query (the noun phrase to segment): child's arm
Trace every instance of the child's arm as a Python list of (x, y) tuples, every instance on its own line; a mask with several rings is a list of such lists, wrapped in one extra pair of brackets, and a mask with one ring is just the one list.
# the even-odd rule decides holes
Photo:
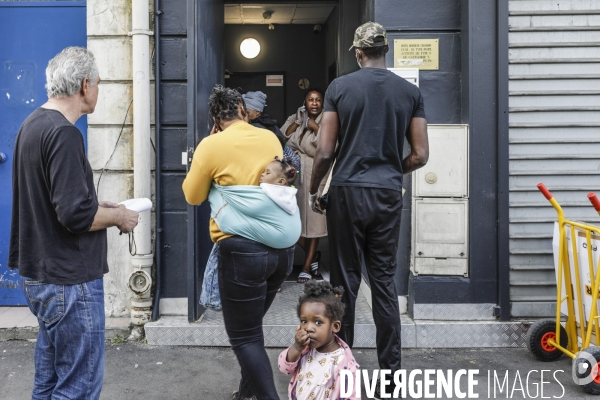
[(287, 354), (291, 347), (286, 349), (281, 352), (278, 358), (278, 367), (281, 372), (287, 375), (294, 375), (298, 368), (299, 360), (292, 362), (287, 362)]
[(278, 358), (278, 366), (281, 372), (288, 375), (291, 375), (295, 374), (298, 367), (298, 363), (310, 340), (305, 330), (301, 329), (300, 326), (296, 329), (295, 342), (293, 345), (281, 352)]
[(294, 345), (289, 348), (287, 354), (286, 361), (290, 362), (294, 362), (298, 360), (301, 356), (303, 351), (307, 347), (310, 342), (310, 339), (307, 332), (299, 326), (296, 328), (295, 341)]

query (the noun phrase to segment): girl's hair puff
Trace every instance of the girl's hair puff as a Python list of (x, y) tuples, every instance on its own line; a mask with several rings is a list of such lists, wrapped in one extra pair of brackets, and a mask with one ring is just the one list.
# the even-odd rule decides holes
[(300, 318), (301, 308), (304, 303), (313, 302), (317, 302), (324, 303), (326, 307), (326, 316), (332, 321), (341, 321), (344, 314), (345, 306), (341, 299), (344, 289), (340, 286), (335, 288), (327, 281), (322, 281), (310, 280), (304, 284), (304, 294), (299, 297), (299, 302), (297, 308), (297, 314)]

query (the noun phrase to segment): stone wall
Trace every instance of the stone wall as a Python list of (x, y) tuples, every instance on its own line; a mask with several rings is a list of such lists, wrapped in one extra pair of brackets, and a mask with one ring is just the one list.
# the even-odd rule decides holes
[[(88, 116), (88, 157), (94, 172), (99, 200), (118, 202), (133, 197), (133, 136), (132, 77), (132, 39), (128, 34), (131, 30), (131, 0), (87, 0), (87, 24), (88, 48), (95, 54), (100, 74), (99, 97), (95, 112)], [(113, 317), (129, 317), (131, 293), (127, 286), (128, 277), (133, 270), (129, 253), (127, 235), (120, 236), (117, 229), (111, 227), (108, 231), (108, 260), (110, 271), (104, 278), (106, 315)], [(154, 88), (152, 75), (151, 80), (151, 123), (154, 124)], [(153, 29), (154, 1), (150, 0), (151, 31)], [(151, 37), (150, 46), (154, 45)]]

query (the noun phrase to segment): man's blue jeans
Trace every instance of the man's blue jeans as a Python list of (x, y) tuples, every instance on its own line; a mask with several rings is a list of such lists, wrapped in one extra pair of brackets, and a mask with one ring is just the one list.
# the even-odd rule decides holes
[(99, 399), (103, 381), (105, 353), (104, 349), (105, 329), (104, 300), (103, 280), (99, 279), (82, 284), (72, 285), (63, 285), (47, 284), (23, 278), (24, 288), (29, 308), (38, 319), (39, 329), (35, 353), (35, 379), (32, 400), (50, 400), (75, 399), (90, 400)]

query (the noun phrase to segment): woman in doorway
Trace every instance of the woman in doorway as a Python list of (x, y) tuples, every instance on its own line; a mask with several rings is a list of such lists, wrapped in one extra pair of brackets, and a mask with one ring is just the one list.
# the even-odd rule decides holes
[[(234, 400), (245, 399), (278, 400), (270, 361), (264, 347), (262, 320), (273, 301), (278, 289), (291, 270), (293, 264), (294, 246), (281, 249), (275, 249), (245, 237), (228, 235), (222, 232), (215, 220), (211, 218), (210, 232), (213, 242), (218, 243), (219, 269), (218, 279), (225, 327), (232, 347), (241, 367), (242, 375), (238, 391), (234, 393)], [(237, 185), (248, 185), (257, 186), (265, 167), (277, 157), (282, 160), (283, 153), (280, 143), (272, 133), (252, 126), (246, 122), (247, 114), (242, 97), (237, 91), (216, 84), (209, 101), (210, 115), (214, 123), (213, 134), (202, 140), (195, 151), (189, 172), (183, 184), (183, 190), (188, 204), (197, 205), (207, 200), (213, 183), (225, 187)]]
[(312, 172), (313, 160), (320, 135), (320, 125), (322, 114), (324, 94), (320, 88), (309, 88), (305, 95), (304, 105), (299, 108), (296, 114), (290, 116), (281, 129), (286, 138), (286, 144), (299, 155), (302, 168), (300, 174), (300, 181), (295, 184), (298, 188), (297, 196), (302, 224), (302, 234), (298, 243), (305, 253), (306, 257), (303, 269), (298, 278), (298, 283), (304, 283), (320, 274), (319, 268), (321, 255), (317, 248), (321, 237), (327, 236), (326, 216), (315, 213), (308, 207), (309, 187)]

